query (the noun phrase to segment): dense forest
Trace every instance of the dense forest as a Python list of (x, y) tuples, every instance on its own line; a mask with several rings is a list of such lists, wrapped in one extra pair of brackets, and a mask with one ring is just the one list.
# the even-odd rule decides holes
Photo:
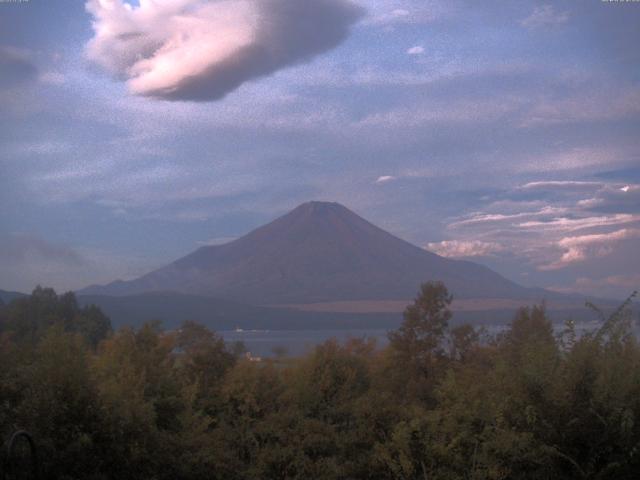
[(594, 331), (578, 334), (572, 321), (557, 335), (542, 306), (522, 307), (502, 334), (489, 336), (470, 325), (451, 327), (450, 296), (442, 283), (424, 283), (414, 303), (406, 308), (401, 328), (389, 333), (389, 346), (380, 349), (371, 340), (328, 341), (300, 359), (280, 355), (257, 363), (245, 357), (240, 345), (227, 345), (219, 335), (196, 323), (186, 321), (178, 331), (163, 331), (157, 322), (113, 331), (108, 318), (96, 307), (79, 307), (73, 294), (58, 295), (51, 289), (37, 288), (32, 295), (0, 307), (0, 436), (5, 442), (17, 428), (31, 432), (37, 446), (42, 478), (70, 479), (637, 479), (640, 471), (640, 346), (633, 334), (629, 300), (609, 317), (595, 311), (602, 323)]

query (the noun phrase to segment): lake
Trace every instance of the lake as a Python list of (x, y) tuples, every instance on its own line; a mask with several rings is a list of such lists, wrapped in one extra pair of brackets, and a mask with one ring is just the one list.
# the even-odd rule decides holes
[[(274, 348), (285, 348), (287, 356), (298, 356), (309, 352), (317, 345), (329, 339), (334, 338), (342, 342), (352, 338), (372, 338), (376, 340), (379, 347), (385, 347), (388, 343), (387, 333), (389, 329), (334, 329), (312, 330), (232, 330), (219, 332), (227, 342), (242, 341), (253, 356), (267, 357), (274, 356)], [(599, 323), (595, 321), (575, 323), (578, 334), (585, 331), (590, 331), (598, 328)], [(489, 335), (494, 335), (504, 330), (507, 325), (488, 325), (484, 327)], [(564, 323), (555, 323), (554, 328), (557, 334), (564, 329)], [(634, 330), (637, 337), (640, 338), (640, 329), (637, 323)]]

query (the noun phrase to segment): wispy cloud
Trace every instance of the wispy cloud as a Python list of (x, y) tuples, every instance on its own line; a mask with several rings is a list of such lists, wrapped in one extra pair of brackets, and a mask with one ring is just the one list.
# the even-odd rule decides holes
[(418, 128), (428, 125), (465, 124), (473, 123), (477, 125), (493, 122), (504, 118), (519, 108), (520, 99), (513, 97), (498, 100), (492, 99), (464, 99), (445, 101), (439, 99), (408, 107), (397, 108), (383, 112), (377, 112), (369, 115), (355, 123), (355, 127), (412, 128)]
[(239, 237), (236, 236), (229, 236), (225, 237), (217, 237), (211, 238), (207, 240), (197, 242), (198, 245), (203, 246), (216, 246), (225, 244), (235, 240)]
[(599, 189), (592, 197), (580, 200), (577, 204), (580, 208), (603, 212), (612, 211), (623, 211), (636, 212), (640, 203), (640, 185), (636, 184), (628, 184), (624, 185), (606, 185)]
[(565, 11), (559, 12), (551, 5), (536, 6), (531, 14), (520, 22), (521, 26), (531, 29), (561, 25), (567, 22), (570, 18), (569, 13)]
[(562, 191), (573, 190), (584, 190), (591, 191), (603, 186), (603, 182), (583, 181), (563, 180), (557, 181), (541, 181), (529, 182), (518, 188), (525, 190), (558, 190)]
[(546, 206), (538, 210), (506, 214), (502, 213), (489, 213), (475, 212), (470, 214), (466, 217), (455, 221), (449, 224), (450, 227), (455, 228), (482, 224), (487, 225), (491, 225), (508, 223), (515, 225), (516, 222), (524, 218), (548, 217), (564, 213), (567, 211), (565, 207), (558, 207)]
[(384, 175), (378, 177), (375, 182), (377, 184), (381, 184), (388, 183), (397, 179), (397, 177), (390, 175)]
[(589, 258), (603, 257), (612, 253), (614, 244), (622, 240), (640, 238), (640, 229), (623, 229), (603, 234), (592, 234), (567, 237), (563, 238), (557, 242), (557, 246), (565, 251), (560, 258), (554, 262), (539, 266), (539, 270), (555, 270), (560, 269), (572, 264), (584, 261)]
[(0, 76), (0, 89), (7, 89), (15, 86), (32, 79), (36, 78), (37, 73), (37, 69), (33, 61), (31, 52), (27, 50), (5, 45), (0, 45), (0, 70), (2, 73)]
[(633, 150), (614, 145), (584, 146), (585, 145), (566, 148), (554, 148), (540, 154), (528, 155), (524, 157), (528, 161), (523, 161), (519, 167), (520, 172), (538, 172), (548, 174), (552, 172), (558, 172), (576, 170), (584, 170), (596, 167), (605, 167), (616, 164), (625, 163), (629, 163), (633, 158)]
[(594, 87), (585, 87), (559, 98), (552, 95), (542, 95), (533, 102), (530, 108), (523, 116), (520, 125), (524, 128), (550, 125), (592, 122), (608, 120), (616, 120), (640, 116), (640, 89), (636, 86), (620, 85), (613, 92), (607, 91), (601, 85)]
[(462, 240), (444, 240), (446, 241), (428, 243), (426, 249), (445, 257), (460, 258), (486, 256), (505, 250), (503, 246), (495, 242), (487, 242), (476, 240), (460, 241)]
[(581, 277), (576, 280), (576, 285), (583, 287), (589, 287), (600, 288), (604, 286), (626, 287), (630, 294), (632, 290), (640, 289), (640, 274), (632, 274), (626, 275), (612, 275), (604, 277), (605, 278), (596, 279)]
[(578, 218), (561, 217), (546, 221), (528, 221), (517, 224), (519, 228), (529, 229), (566, 232), (590, 228), (625, 224), (640, 221), (640, 215), (636, 214), (612, 214), (614, 215), (596, 216), (590, 216)]
[(85, 259), (78, 253), (74, 250), (68, 247), (50, 242), (38, 236), (22, 233), (15, 233), (5, 236), (0, 236), (0, 261), (4, 267), (17, 263), (22, 263), (28, 261), (42, 261), (46, 263), (54, 263), (75, 266), (80, 266), (85, 263)]
[(577, 278), (573, 283), (568, 285), (554, 286), (547, 287), (548, 289), (564, 293), (580, 293), (593, 295), (602, 298), (626, 298), (634, 291), (640, 290), (640, 274), (619, 274), (617, 275), (609, 275), (602, 277), (588, 277), (582, 276)]
[(39, 81), (45, 84), (54, 85), (59, 86), (65, 84), (66, 78), (64, 74), (60, 72), (54, 71), (48, 71), (42, 73), (38, 78)]
[(139, 276), (162, 263), (156, 259), (124, 255), (96, 248), (78, 247), (50, 241), (36, 234), (17, 232), (0, 236), (0, 288), (12, 289), (25, 292), (29, 292), (38, 284), (54, 287), (58, 290), (67, 290), (83, 287), (90, 283), (111, 281), (117, 278), (131, 278)]
[[(551, 179), (527, 182), (499, 194), (502, 198), (488, 203), (485, 211), (473, 212), (449, 222), (448, 229), (460, 244), (473, 246), (474, 241), (501, 245), (497, 255), (507, 254), (527, 261), (540, 272), (557, 271), (571, 266), (591, 264), (593, 260), (616, 253), (631, 241), (640, 238), (640, 214), (636, 194), (636, 185), (594, 180)], [(444, 253), (449, 247), (454, 253), (457, 243), (442, 246)], [(543, 203), (548, 204), (540, 208), (533, 208)], [(532, 196), (545, 200), (531, 200)], [(439, 244), (431, 244), (435, 250)]]
[(417, 24), (428, 24), (448, 16), (453, 8), (451, 2), (443, 2), (436, 0), (421, 0), (417, 2), (413, 0), (377, 0), (372, 2), (368, 2), (368, 14), (364, 21), (364, 25), (369, 25), (387, 28), (394, 28), (395, 26)]

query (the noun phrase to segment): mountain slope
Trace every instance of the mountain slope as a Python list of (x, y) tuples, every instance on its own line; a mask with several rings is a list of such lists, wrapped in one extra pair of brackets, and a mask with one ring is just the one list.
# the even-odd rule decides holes
[(447, 259), (415, 246), (380, 229), (338, 203), (310, 202), (232, 242), (222, 245), (204, 247), (166, 266), (132, 281), (117, 281), (105, 286), (90, 286), (80, 294), (127, 295), (158, 291), (171, 291), (189, 294), (213, 296), (253, 304), (283, 304), (349, 300), (392, 299), (411, 299), (421, 283), (428, 280), (443, 280), (457, 298), (539, 298), (545, 294), (543, 290), (523, 288), (483, 266), (470, 262)]

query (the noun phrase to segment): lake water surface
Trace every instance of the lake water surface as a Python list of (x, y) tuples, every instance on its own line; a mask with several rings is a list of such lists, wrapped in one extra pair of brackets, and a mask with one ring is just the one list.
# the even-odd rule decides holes
[[(327, 329), (325, 330), (249, 330), (239, 331), (235, 330), (219, 332), (227, 342), (242, 341), (253, 356), (267, 357), (274, 356), (274, 349), (283, 348), (288, 356), (299, 356), (311, 351), (315, 346), (329, 339), (334, 338), (342, 342), (352, 338), (374, 338), (380, 348), (388, 344), (387, 334), (390, 329)], [(597, 329), (600, 324), (595, 322), (581, 322), (576, 324), (576, 329), (578, 333)], [(489, 325), (484, 327), (488, 335), (494, 335), (506, 329), (506, 325)], [(565, 324), (559, 323), (553, 325), (556, 333), (562, 332)], [(635, 330), (636, 337), (640, 338), (640, 327), (636, 323)]]

